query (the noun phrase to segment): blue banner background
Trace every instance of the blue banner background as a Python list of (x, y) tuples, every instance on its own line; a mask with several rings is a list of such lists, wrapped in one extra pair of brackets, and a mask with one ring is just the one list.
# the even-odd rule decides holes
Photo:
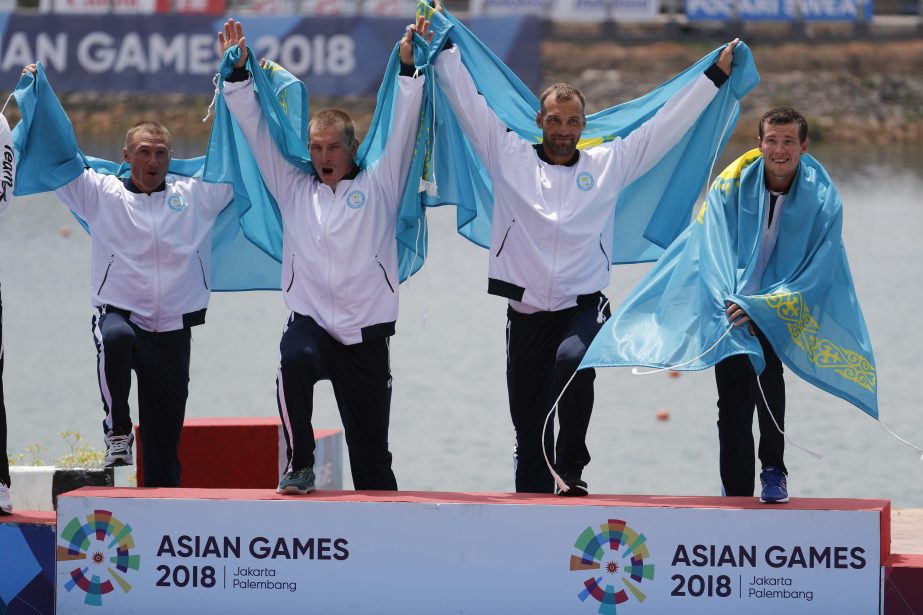
[[(739, 19), (743, 21), (792, 21), (798, 18), (798, 12), (802, 21), (856, 21), (863, 15), (865, 21), (872, 21), (874, 0), (865, 0), (864, 5), (858, 0), (775, 0), (736, 0)], [(691, 20), (710, 20), (723, 21), (731, 19), (734, 15), (735, 0), (687, 0), (686, 5), (686, 17)]]
[[(216, 35), (226, 18), (186, 15), (33, 15), (0, 13), (0, 78), (12, 90), (25, 64), (41, 60), (57, 92), (161, 92), (209, 94), (213, 89), (211, 78), (218, 69)], [(247, 16), (244, 22), (249, 46), (260, 56), (280, 63), (307, 84), (313, 96), (375, 95), (392, 49), (413, 17), (401, 18), (360, 17), (355, 18), (289, 16)], [(534, 16), (471, 18), (466, 24), (533, 90), (539, 87), (539, 22)]]

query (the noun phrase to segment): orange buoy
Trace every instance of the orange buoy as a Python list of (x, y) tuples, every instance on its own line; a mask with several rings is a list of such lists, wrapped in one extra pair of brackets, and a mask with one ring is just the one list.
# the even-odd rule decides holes
[(656, 413), (656, 420), (664, 422), (670, 420), (670, 412), (666, 409), (659, 409)]

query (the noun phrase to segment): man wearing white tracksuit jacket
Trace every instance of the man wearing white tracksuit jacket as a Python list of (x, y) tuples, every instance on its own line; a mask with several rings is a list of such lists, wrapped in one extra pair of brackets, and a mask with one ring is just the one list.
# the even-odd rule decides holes
[(608, 302), (601, 292), (609, 283), (615, 204), (622, 189), (649, 170), (680, 140), (717, 93), (729, 74), (734, 41), (726, 47), (716, 63), (672, 98), (653, 117), (627, 137), (580, 151), (575, 148), (586, 123), (584, 95), (571, 86), (557, 83), (544, 91), (536, 121), (543, 132), (543, 143), (535, 145), (510, 132), (479, 94), (455, 46), (445, 50), (436, 59), (436, 76), (464, 132), (491, 175), (494, 194), (488, 292), (509, 299), (507, 334), (507, 375), (510, 409), (516, 437), (515, 484), (519, 492), (553, 492), (555, 484), (544, 464), (543, 449), (563, 480), (562, 495), (587, 495), (587, 487), (581, 475), (590, 458), (585, 441), (593, 403), (594, 370), (580, 370), (558, 404), (560, 434), (555, 448), (551, 429), (542, 443), (542, 431), (547, 412), (580, 362), (590, 342), (609, 315)]
[[(192, 326), (204, 323), (210, 292), (212, 229), (218, 215), (232, 200), (232, 187), (168, 174), (172, 153), (172, 135), (162, 124), (154, 121), (141, 121), (127, 131), (122, 156), (131, 173), (125, 180), (88, 169), (54, 192), (56, 196), (90, 228), (92, 329), (97, 352), (97, 373), (105, 415), (103, 425), (106, 447), (106, 467), (132, 465), (134, 440), (128, 400), (133, 369), (137, 374), (140, 433), (144, 452), (143, 475), (144, 487), (179, 487), (181, 467), (177, 454), (188, 392)], [(37, 73), (35, 64), (25, 66), (23, 72)]]
[(128, 401), (132, 368), (137, 373), (140, 433), (143, 447), (144, 486), (180, 486), (180, 465), (177, 453), (188, 391), (192, 326), (204, 323), (210, 293), (212, 227), (219, 213), (233, 198), (229, 185), (208, 184), (191, 178), (168, 175), (172, 137), (160, 123), (143, 121), (128, 131), (124, 153), (132, 174), (124, 180), (88, 169), (54, 194), (90, 227), (91, 236), (91, 302), (94, 308), (92, 328), (97, 351), (98, 377), (106, 417), (103, 423), (106, 440), (106, 466), (132, 465), (132, 425)]
[[(398, 209), (414, 147), (422, 95), (423, 77), (413, 77), (409, 30), (401, 46), (402, 68), (388, 142), (380, 158), (366, 169), (357, 168), (353, 159), (358, 145), (351, 118), (339, 110), (318, 111), (309, 125), (309, 148), (316, 175), (304, 173), (285, 160), (272, 139), (244, 64), (247, 53), (241, 25), (230, 19), (218, 40), (224, 49), (237, 44), (242, 50), (240, 61), (224, 84), (223, 96), (253, 152), (263, 179), (281, 210), (283, 229), (282, 295), (291, 312), (280, 343), (280, 365), (277, 377), (277, 398), (290, 458), (277, 490), (285, 494), (306, 494), (314, 489), (313, 386), (319, 379), (331, 380), (345, 431), (355, 489), (397, 490), (388, 443), (391, 391), (389, 343), (398, 313), (398, 282), (396, 231)], [(422, 23), (414, 27), (425, 34)]]

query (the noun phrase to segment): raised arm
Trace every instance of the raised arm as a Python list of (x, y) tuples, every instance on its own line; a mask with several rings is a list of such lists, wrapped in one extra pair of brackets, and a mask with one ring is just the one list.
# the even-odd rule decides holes
[[(259, 101), (254, 90), (252, 76), (245, 68), (248, 57), (248, 52), (242, 25), (230, 18), (224, 25), (223, 32), (218, 33), (219, 48), (222, 54), (232, 47), (237, 46), (241, 51), (240, 59), (235, 63), (233, 72), (224, 82), (222, 94), (229, 110), (236, 120), (254, 156), (264, 182), (280, 208), (284, 209), (292, 203), (291, 193), (294, 179), (303, 175), (302, 171), (287, 161), (281, 153), (271, 135)], [(272, 95), (265, 92), (261, 95)]]
[(481, 160), (489, 170), (493, 170), (503, 155), (504, 146), (513, 138), (519, 139), (518, 135), (508, 131), (504, 122), (490, 109), (485, 98), (479, 94), (470, 74), (462, 62), (460, 50), (456, 45), (439, 53), (435, 62), (437, 80), (460, 126)]
[[(80, 174), (68, 183), (54, 190), (55, 195), (73, 212), (87, 223), (92, 223), (98, 212), (98, 193), (104, 177), (89, 169), (85, 169)], [(62, 151), (54, 150), (54, 163), (56, 164), (65, 159), (69, 160), (75, 157), (77, 151), (66, 149)], [(37, 64), (28, 64), (23, 69), (20, 75), (24, 76), (28, 74), (37, 75)], [(69, 134), (56, 145), (66, 142), (67, 148), (74, 148), (73, 134)], [(36, 144), (36, 147), (43, 148), (46, 144)], [(62, 116), (64, 112), (55, 101)], [(67, 129), (73, 131), (69, 123)]]
[(416, 74), (413, 57), (412, 42), (415, 31), (428, 41), (432, 36), (429, 32), (429, 23), (421, 15), (416, 24), (409, 25), (400, 44), (399, 53), (401, 67), (400, 74), (397, 78), (397, 95), (387, 140), (380, 158), (369, 170), (372, 175), (393, 198), (388, 201), (398, 209), (400, 202), (400, 198), (413, 156), (419, 124), (424, 78), (422, 74)]
[(717, 94), (720, 87), (730, 75), (733, 51), (740, 39), (736, 38), (725, 46), (716, 62), (685, 87), (670, 98), (653, 117), (621, 141), (616, 143), (615, 147), (621, 148), (627, 155), (623, 178), (624, 184), (630, 183), (647, 172), (671, 149), (680, 141)]

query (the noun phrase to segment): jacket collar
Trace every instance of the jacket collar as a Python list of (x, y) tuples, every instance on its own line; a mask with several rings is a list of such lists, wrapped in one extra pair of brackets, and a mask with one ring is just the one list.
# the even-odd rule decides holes
[[(130, 177), (126, 177), (123, 181), (125, 188), (129, 191), (136, 194), (146, 194), (135, 186)], [(160, 192), (165, 191), (166, 182), (165, 180), (152, 192)]]
[[(541, 143), (533, 145), (540, 160), (552, 165), (557, 165), (559, 164), (550, 160), (547, 156)], [(579, 159), (580, 151), (576, 150), (572, 158), (568, 161), (559, 165), (560, 166), (565, 166), (569, 167), (575, 165)]]

